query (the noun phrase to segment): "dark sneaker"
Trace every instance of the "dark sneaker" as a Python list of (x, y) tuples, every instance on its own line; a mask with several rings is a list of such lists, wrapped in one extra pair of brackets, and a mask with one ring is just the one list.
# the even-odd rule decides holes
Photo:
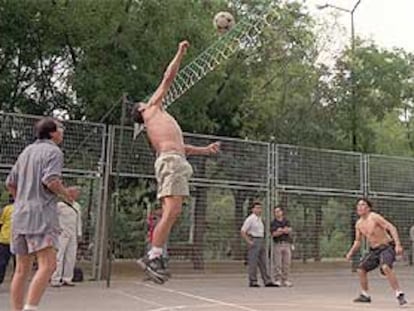
[(397, 299), (400, 306), (402, 306), (408, 303), (406, 299), (405, 300), (405, 295), (406, 294), (402, 293), (398, 295)]
[(371, 303), (371, 297), (367, 296), (361, 294), (360, 296), (353, 300), (353, 302), (358, 303)]
[(271, 282), (266, 284), (265, 283), (265, 287), (281, 287), (279, 285)]
[(158, 257), (151, 260), (147, 258), (142, 258), (137, 261), (137, 263), (145, 272), (147, 276), (148, 277), (154, 282), (158, 284), (162, 284), (166, 282), (168, 278), (165, 273), (166, 272), (164, 263), (162, 258)]
[(256, 282), (251, 282), (249, 285), (249, 287), (257, 288), (261, 286)]

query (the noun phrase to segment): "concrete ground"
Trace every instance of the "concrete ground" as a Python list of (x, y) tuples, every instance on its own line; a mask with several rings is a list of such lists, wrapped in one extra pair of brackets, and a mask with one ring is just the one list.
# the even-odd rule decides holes
[[(245, 276), (237, 274), (191, 275), (177, 275), (163, 286), (156, 285), (150, 282), (144, 282), (138, 277), (118, 278), (113, 281), (111, 288), (107, 289), (104, 282), (87, 282), (79, 284), (74, 288), (49, 288), (42, 302), (40, 311), (85, 311), (173, 311), (235, 311), (239, 310), (252, 311), (266, 311), (271, 310), (298, 311), (373, 310), (395, 310), (398, 306), (393, 294), (389, 288), (386, 280), (381, 278), (378, 272), (373, 272), (370, 277), (371, 283), (373, 303), (369, 305), (357, 305), (352, 303), (352, 299), (358, 294), (358, 284), (357, 275), (351, 273), (348, 268), (342, 268), (326, 271), (306, 271), (293, 273), (294, 288), (248, 288)], [(414, 271), (409, 267), (398, 267), (397, 271), (408, 299), (414, 301)], [(8, 290), (7, 285), (0, 294), (0, 311), (9, 310), (8, 299)], [(414, 309), (414, 304), (409, 303), (407, 309)]]

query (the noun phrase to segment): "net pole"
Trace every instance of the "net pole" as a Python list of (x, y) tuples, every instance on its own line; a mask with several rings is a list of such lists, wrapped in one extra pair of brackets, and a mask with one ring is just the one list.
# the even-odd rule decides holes
[(120, 172), (122, 161), (122, 156), (124, 136), (124, 131), (126, 119), (126, 110), (128, 101), (125, 93), (122, 98), (122, 106), (120, 124), (120, 132), (117, 147), (117, 152), (118, 154), (116, 166), (116, 172), (114, 180), (114, 190), (111, 199), (112, 203), (109, 210), (108, 229), (109, 229), (108, 236), (107, 269), (107, 279), (106, 285), (109, 289), (111, 285), (112, 271), (112, 266), (114, 254), (114, 227), (116, 224), (116, 219), (119, 203), (120, 196), (119, 194)]

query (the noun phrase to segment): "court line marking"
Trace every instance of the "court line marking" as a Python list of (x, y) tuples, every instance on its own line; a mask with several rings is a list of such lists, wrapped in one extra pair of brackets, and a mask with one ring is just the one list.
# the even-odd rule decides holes
[(165, 308), (166, 306), (162, 304), (136, 296), (137, 295), (130, 294), (121, 290), (113, 290), (113, 292), (117, 293), (124, 296), (137, 301), (142, 302), (149, 304), (150, 304), (156, 307), (160, 307)]
[(188, 309), (192, 310), (201, 308), (205, 309), (206, 308), (216, 308), (217, 306), (218, 305), (208, 304), (202, 304), (198, 305), (184, 305), (171, 307), (167, 307), (154, 309), (148, 310), (151, 311), (169, 311), (184, 310), (184, 309), (188, 310)]
[[(258, 311), (258, 310), (247, 307), (246, 307), (232, 303), (225, 302), (220, 300), (214, 299), (192, 294), (185, 292), (171, 289), (162, 287), (158, 287), (146, 284), (144, 284), (137, 282), (133, 282), (139, 285), (142, 285), (153, 289), (171, 293), (180, 295), (199, 300), (208, 302), (217, 305), (225, 306), (247, 311)], [(154, 310), (151, 311), (160, 311), (169, 310), (167, 309), (158, 309)]]

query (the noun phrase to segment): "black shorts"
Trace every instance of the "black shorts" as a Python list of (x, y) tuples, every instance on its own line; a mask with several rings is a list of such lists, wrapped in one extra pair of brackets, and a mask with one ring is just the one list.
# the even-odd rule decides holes
[(391, 268), (396, 260), (396, 256), (395, 247), (392, 243), (388, 245), (384, 245), (376, 248), (371, 248), (368, 254), (363, 257), (359, 265), (359, 269), (363, 270), (367, 272), (371, 271), (379, 267), (382, 267), (384, 264)]

